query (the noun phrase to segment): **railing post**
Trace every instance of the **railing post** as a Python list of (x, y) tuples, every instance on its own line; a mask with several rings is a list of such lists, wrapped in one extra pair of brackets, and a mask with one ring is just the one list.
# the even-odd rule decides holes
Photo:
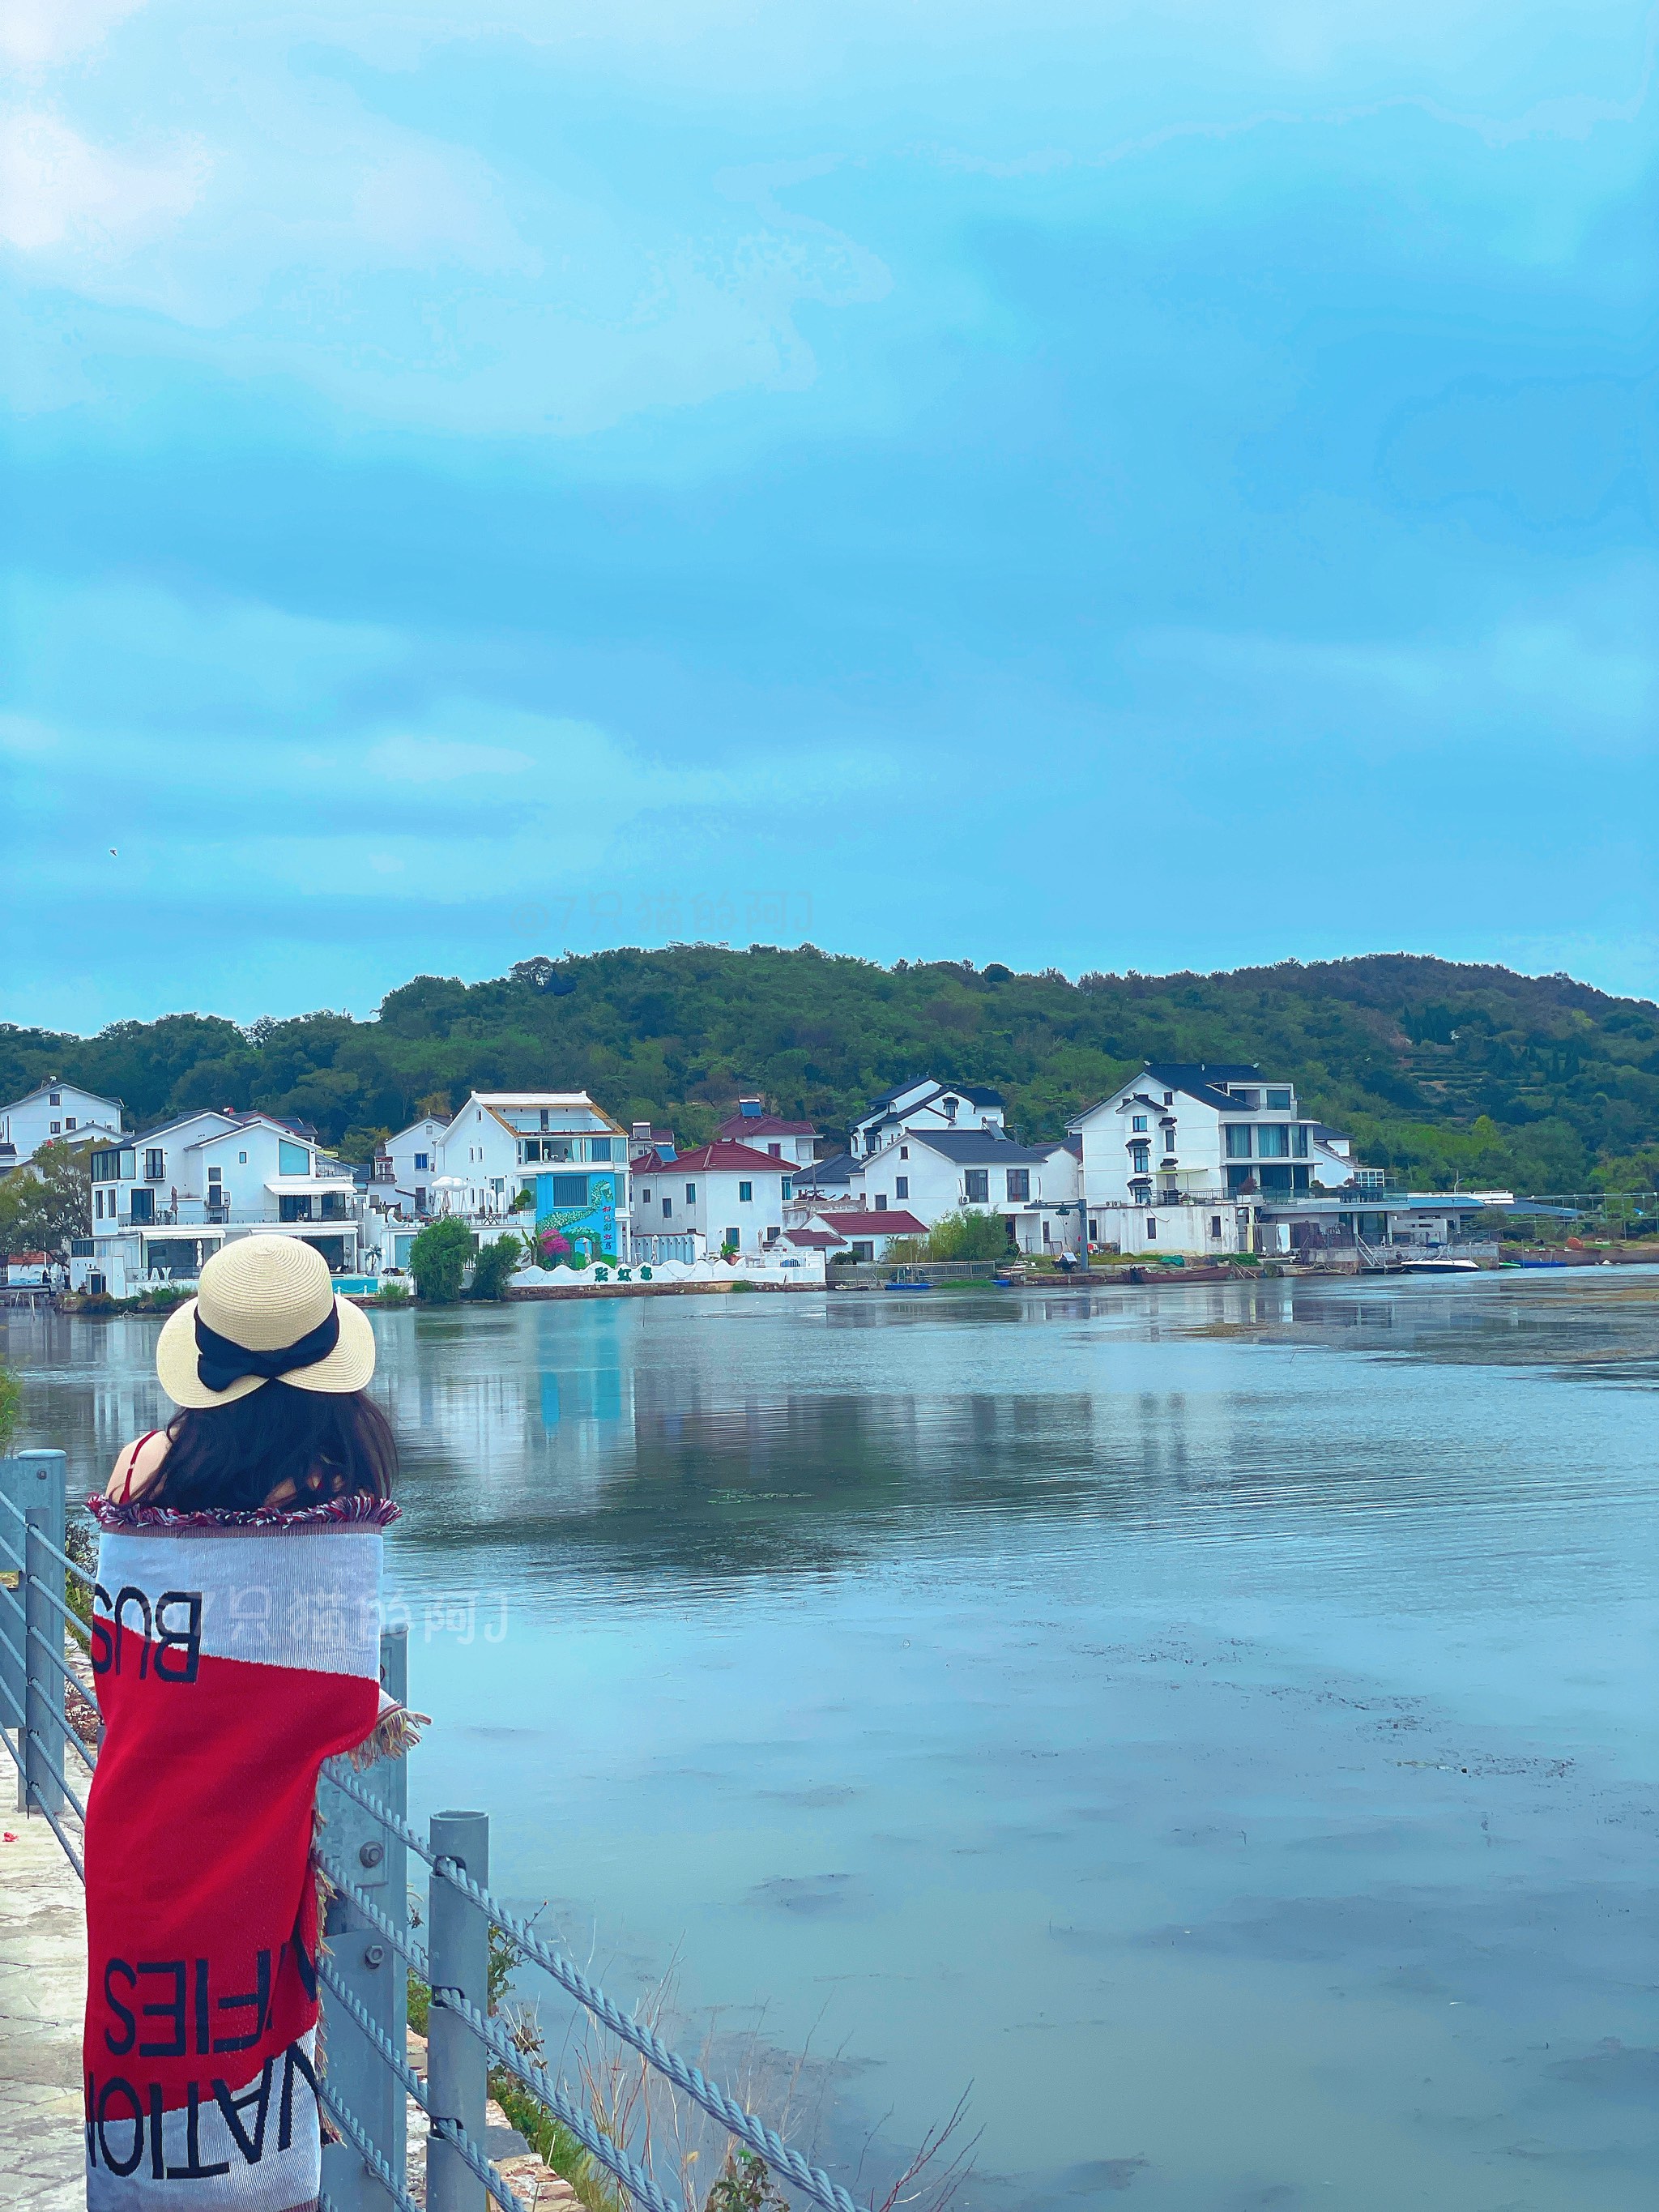
[(40, 1647), (41, 1638), (61, 1651), (64, 1644), (62, 1619), (37, 1583), (44, 1584), (64, 1599), (64, 1571), (49, 1556), (52, 1522), (50, 1506), (42, 1502), (26, 1507), (24, 1613), (27, 1683), (25, 1703), (27, 1732), (23, 1763), (30, 1803), (54, 1814), (62, 1814), (65, 1802), (53, 1772), (55, 1763), (67, 1757), (52, 1710), (60, 1719), (64, 1712), (64, 1682)]
[[(8, 1693), (0, 1702), (0, 1722), (9, 1731), (16, 1729), (16, 1712), (26, 1705), (28, 1680), (39, 1666), (47, 1666), (36, 1648), (32, 1656), (27, 1639), (27, 1587), (22, 1577), (27, 1543), (24, 1521), (18, 1516), (32, 1506), (45, 1506), (47, 1516), (42, 1528), (50, 1541), (64, 1549), (65, 1511), (65, 1454), (58, 1449), (33, 1449), (0, 1457), (0, 1493), (17, 1511), (0, 1513), (0, 1533), (6, 1547), (0, 1562), (8, 1570), (17, 1565), (20, 1577), (15, 1590), (0, 1584), (0, 1680)], [(16, 1808), (25, 1811), (27, 1803), (23, 1744), (20, 1733)]]
[[(477, 2148), (483, 2147), (487, 2091), (488, 2053), (460, 2016), (444, 2003), (444, 1991), (457, 1990), (483, 2014), (488, 2008), (489, 1923), (483, 1911), (434, 1869), (429, 1886), (428, 1943), (432, 1991), (429, 2021), (428, 2086), (432, 2114), (457, 2121)], [(451, 1811), (431, 1816), (428, 1839), (434, 1856), (454, 1862), (483, 1889), (489, 1882), (489, 1815), (483, 1813)], [(483, 2212), (489, 2201), (483, 2185), (454, 2151), (434, 2135), (428, 2142), (428, 2212)]]
[[(324, 1993), (328, 2083), (400, 2179), (406, 2162), (406, 2109), (404, 2091), (355, 2021)], [(329, 1905), (325, 1925), (331, 1966), (401, 2055), (405, 2046), (407, 1983), (404, 1962), (348, 1898), (335, 1898)], [(349, 1882), (369, 1895), (379, 1911), (402, 1930), (407, 1927), (406, 1848), (369, 1813), (331, 1787), (324, 1776), (322, 1849)], [(349, 2142), (326, 2145), (323, 2155), (323, 2187), (337, 2212), (386, 2212), (392, 2200)], [(383, 1759), (358, 1778), (362, 1788), (401, 1817), (407, 1811), (407, 1761)], [(380, 1680), (388, 1693), (403, 1703), (407, 1696), (407, 1629), (402, 1626), (380, 1633)]]

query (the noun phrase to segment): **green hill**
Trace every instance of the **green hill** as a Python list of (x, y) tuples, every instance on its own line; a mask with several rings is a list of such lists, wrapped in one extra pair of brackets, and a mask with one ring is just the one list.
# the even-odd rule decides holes
[(138, 1127), (189, 1105), (258, 1106), (310, 1121), (351, 1157), (367, 1157), (377, 1132), (404, 1126), (423, 1103), (458, 1103), (470, 1088), (586, 1087), (623, 1121), (651, 1117), (692, 1142), (706, 1136), (743, 1086), (760, 1088), (780, 1111), (838, 1133), (866, 1099), (900, 1079), (921, 1073), (1001, 1089), (1013, 1127), (1030, 1139), (1058, 1134), (1069, 1113), (1102, 1094), (1146, 1058), (1258, 1060), (1270, 1073), (1294, 1078), (1305, 1106), (1354, 1136), (1358, 1157), (1430, 1186), (1504, 1182), (1529, 1191), (1652, 1188), (1659, 1170), (1659, 1006), (1611, 997), (1571, 980), (1395, 954), (1200, 975), (1018, 975), (998, 964), (872, 963), (803, 950), (684, 946), (522, 963), (507, 976), (476, 984), (421, 976), (390, 994), (374, 1020), (323, 1012), (242, 1029), (222, 1018), (186, 1015), (114, 1025), (89, 1040), (0, 1024), (0, 1096), (14, 1097), (46, 1075), (62, 1075), (121, 1097)]

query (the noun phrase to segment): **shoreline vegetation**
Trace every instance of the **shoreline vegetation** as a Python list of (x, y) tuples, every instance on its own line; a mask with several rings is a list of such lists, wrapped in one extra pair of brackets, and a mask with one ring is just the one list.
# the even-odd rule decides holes
[(1002, 1092), (1012, 1127), (1030, 1142), (1058, 1138), (1069, 1115), (1109, 1092), (1146, 1060), (1257, 1061), (1292, 1081), (1309, 1109), (1352, 1135), (1357, 1156), (1418, 1188), (1649, 1190), (1659, 1181), (1659, 1006), (1602, 993), (1573, 981), (1399, 953), (1199, 975), (1018, 974), (998, 962), (874, 963), (802, 947), (684, 945), (530, 959), (484, 982), (422, 975), (388, 994), (372, 1019), (326, 1012), (246, 1025), (197, 1012), (115, 1023), (91, 1038), (0, 1023), (0, 1082), (15, 1096), (58, 1076), (119, 1098), (137, 1127), (201, 1104), (261, 1109), (313, 1123), (325, 1144), (356, 1163), (423, 1110), (447, 1115), (471, 1091), (567, 1084), (601, 1097), (617, 1119), (672, 1124), (685, 1146), (706, 1140), (740, 1089), (760, 1089), (780, 1112), (834, 1133), (890, 1085), (932, 1067)]

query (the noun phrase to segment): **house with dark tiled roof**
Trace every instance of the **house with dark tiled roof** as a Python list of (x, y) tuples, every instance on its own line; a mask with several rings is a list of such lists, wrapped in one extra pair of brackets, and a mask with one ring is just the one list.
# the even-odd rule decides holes
[[(1116, 1091), (1072, 1120), (1068, 1133), (1081, 1142), (1081, 1184), (1088, 1202), (1091, 1241), (1127, 1249), (1214, 1255), (1262, 1248), (1261, 1218), (1284, 1207), (1316, 1202), (1355, 1178), (1345, 1139), (1300, 1109), (1294, 1083), (1270, 1079), (1255, 1063), (1149, 1061)], [(1267, 1249), (1290, 1249), (1273, 1234)]]
[(939, 1082), (930, 1077), (907, 1080), (877, 1098), (852, 1127), (848, 1147), (855, 1160), (866, 1160), (903, 1132), (927, 1130), (965, 1132), (1004, 1129), (1006, 1119), (1005, 1103), (1000, 1092), (979, 1086)]

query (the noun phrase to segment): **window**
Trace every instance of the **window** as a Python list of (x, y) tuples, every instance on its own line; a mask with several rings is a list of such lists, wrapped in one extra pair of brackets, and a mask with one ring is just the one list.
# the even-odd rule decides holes
[(672, 1200), (665, 1195), (661, 1203), (662, 1214), (665, 1218), (672, 1218)]
[(71, 1115), (65, 1117), (64, 1126), (65, 1131), (74, 1131), (76, 1127), (76, 1118)]
[(309, 1172), (310, 1158), (307, 1148), (302, 1145), (278, 1139), (278, 1174), (284, 1176), (304, 1176)]
[(780, 1194), (782, 1203), (789, 1203), (793, 1198), (793, 1182), (786, 1176), (781, 1182)]
[(1266, 1104), (1268, 1110), (1284, 1112), (1291, 1111), (1291, 1091), (1287, 1089), (1268, 1089), (1266, 1093)]
[(556, 1207), (586, 1206), (589, 1201), (588, 1178), (580, 1175), (556, 1175), (550, 1177), (552, 1205)]
[(774, 1158), (781, 1158), (781, 1144), (777, 1142), (770, 1142), (768, 1146), (768, 1151), (769, 1155)]
[(1294, 1154), (1300, 1158), (1307, 1158), (1310, 1149), (1310, 1126), (1302, 1122), (1294, 1125), (1292, 1145)]
[(1088, 1224), (1088, 1235), (1091, 1240), (1097, 1239), (1099, 1232), (1097, 1220), (1091, 1218)]
[(1220, 1216), (1213, 1216), (1210, 1218), (1209, 1229), (1209, 1235), (1212, 1240), (1219, 1240), (1222, 1236), (1222, 1220)]
[(53, 1136), (62, 1135), (63, 1131), (63, 1125), (61, 1121), (53, 1120), (50, 1124), (50, 1133)]
[(118, 1148), (95, 1150), (91, 1156), (90, 1172), (92, 1181), (95, 1183), (116, 1181), (118, 1177), (120, 1153)]
[(738, 1191), (738, 1201), (742, 1203), (751, 1203), (753, 1197), (753, 1188), (752, 1182), (745, 1181), (739, 1181)]
[(1225, 1154), (1228, 1158), (1249, 1158), (1252, 1152), (1252, 1129), (1249, 1124), (1225, 1124)]
[(498, 1195), (502, 1194), (504, 1188), (504, 1179), (500, 1177), (491, 1179), (490, 1187), (492, 1192)]
[(413, 1165), (416, 1172), (426, 1172), (429, 1167), (429, 1155), (423, 1152), (416, 1152), (414, 1156)]
[(1027, 1202), (1030, 1198), (1030, 1169), (1020, 1168), (1006, 1170), (1006, 1194), (1009, 1201)]
[(246, 1164), (248, 1160), (248, 1154), (245, 1150), (238, 1152), (238, 1164)]
[(696, 1202), (696, 1188), (695, 1183), (688, 1182), (684, 1186), (686, 1203), (694, 1206)]
[(207, 1181), (210, 1185), (219, 1184), (222, 1180), (222, 1170), (216, 1166), (210, 1166), (207, 1171)]
[(612, 1139), (607, 1137), (599, 1137), (590, 1140), (589, 1157), (592, 1161), (609, 1163), (612, 1158)]
[(1146, 1238), (1149, 1243), (1156, 1241), (1158, 1227), (1156, 1217), (1148, 1215), (1146, 1220)]
[(886, 1193), (877, 1193), (874, 1198), (874, 1208), (878, 1211), (888, 1211), (888, 1203)]
[(908, 1161), (909, 1155), (908, 1146), (900, 1145), (899, 1156), (901, 1159)]
[(53, 1091), (49, 1094), (49, 1105), (52, 1107), (58, 1107), (61, 1105), (61, 1092)]
[(983, 1204), (988, 1202), (988, 1170), (964, 1170), (964, 1188), (966, 1200), (970, 1203)]
[(1173, 1153), (1176, 1149), (1176, 1125), (1172, 1122), (1165, 1125), (1163, 1133), (1164, 1150), (1166, 1153)]
[(642, 1189), (641, 1194), (641, 1203), (648, 1206), (651, 1201), (651, 1189), (647, 1187)]
[(1254, 1180), (1254, 1170), (1247, 1165), (1234, 1166), (1231, 1165), (1226, 1170), (1228, 1192), (1230, 1195), (1245, 1191)]
[(1148, 1117), (1144, 1114), (1132, 1116), (1132, 1132), (1138, 1133), (1146, 1133), (1148, 1127)]
[(895, 1178), (895, 1197), (902, 1203), (908, 1200), (909, 1194), (909, 1182), (908, 1177), (901, 1176)]
[(726, 1249), (737, 1249), (741, 1248), (740, 1231), (735, 1227), (729, 1227), (724, 1231), (723, 1244)]
[(145, 1152), (144, 1178), (150, 1182), (159, 1182), (164, 1179), (166, 1171), (164, 1150), (161, 1148), (147, 1148)]
[(550, 1127), (549, 1109), (539, 1109), (539, 1116), (538, 1126), (541, 1130), (545, 1131)]
[(101, 1188), (94, 1190), (94, 1218), (102, 1218), (104, 1214), (104, 1192)]
[(1258, 1157), (1263, 1158), (1288, 1158), (1290, 1151), (1290, 1130), (1284, 1124), (1264, 1124), (1260, 1127), (1258, 1133)]
[(1146, 1175), (1150, 1170), (1150, 1145), (1146, 1140), (1131, 1145), (1131, 1162), (1132, 1172), (1136, 1176)]
[(948, 1097), (941, 1101), (941, 1109), (948, 1120), (954, 1121), (957, 1113), (960, 1102), (953, 1097)]
[(131, 1197), (131, 1218), (134, 1223), (149, 1223), (154, 1220), (154, 1193), (150, 1188), (134, 1188)]
[(289, 1223), (307, 1221), (312, 1218), (311, 1196), (307, 1194), (278, 1194), (279, 1221)]

